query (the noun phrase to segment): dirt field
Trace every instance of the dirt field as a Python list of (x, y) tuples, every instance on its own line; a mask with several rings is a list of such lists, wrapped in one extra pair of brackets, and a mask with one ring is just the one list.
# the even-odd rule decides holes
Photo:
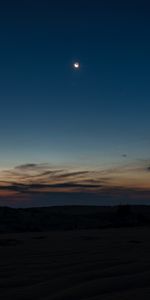
[(52, 300), (74, 300), (85, 299), (94, 300), (103, 299), (108, 300), (113, 299), (117, 300), (142, 299), (149, 299), (150, 295), (150, 228), (128, 228), (97, 230), (58, 232), (33, 233), (1, 235), (0, 238), (0, 300), (12, 299), (19, 300), (29, 299)]

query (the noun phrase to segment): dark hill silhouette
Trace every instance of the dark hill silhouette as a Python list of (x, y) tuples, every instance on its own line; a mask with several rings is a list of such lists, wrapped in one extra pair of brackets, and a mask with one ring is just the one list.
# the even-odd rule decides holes
[(121, 205), (114, 207), (88, 206), (68, 206), (35, 208), (17, 209), (6, 207), (0, 207), (0, 233), (13, 232), (39, 231), (60, 230), (73, 230), (82, 229), (105, 228), (112, 227), (133, 226), (150, 225), (150, 206), (137, 206)]

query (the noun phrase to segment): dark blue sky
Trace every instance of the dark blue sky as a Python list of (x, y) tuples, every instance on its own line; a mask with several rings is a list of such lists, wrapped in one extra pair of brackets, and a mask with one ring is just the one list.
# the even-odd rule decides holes
[[(38, 1), (1, 1), (0, 6), (0, 132), (0, 165), (2, 169), (9, 168), (19, 164), (34, 163), (50, 163), (55, 165), (97, 167), (111, 167), (116, 164), (120, 164), (126, 159), (127, 163), (134, 163), (138, 160), (149, 160), (150, 138), (150, 87), (150, 6), (147, 1), (81, 1)], [(75, 61), (79, 61), (81, 65), (80, 70), (75, 71), (72, 66)]]
[[(1, 84), (0, 93), (1, 104), (0, 121), (1, 151), (1, 162), (5, 160), (15, 164), (17, 158), (21, 161), (44, 160), (66, 159), (77, 160), (80, 155), (95, 156), (99, 159), (106, 154), (113, 157), (125, 152), (132, 156), (147, 156), (149, 142), (150, 120), (149, 122), (150, 96), (149, 82), (150, 78), (150, 8), (148, 3), (131, 1), (126, 3), (107, 1), (42, 1), (3, 1), (0, 5), (0, 80)], [(80, 60), (81, 66), (80, 72), (76, 72), (70, 67), (75, 60)]]

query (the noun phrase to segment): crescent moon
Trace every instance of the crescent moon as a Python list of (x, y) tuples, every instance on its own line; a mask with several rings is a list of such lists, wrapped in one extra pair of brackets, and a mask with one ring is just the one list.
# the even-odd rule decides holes
[(80, 63), (79, 62), (75, 62), (73, 65), (75, 69), (79, 69), (80, 67)]

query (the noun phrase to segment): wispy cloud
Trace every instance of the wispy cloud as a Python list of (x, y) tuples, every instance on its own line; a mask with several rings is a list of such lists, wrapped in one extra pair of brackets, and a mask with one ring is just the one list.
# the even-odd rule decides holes
[(102, 197), (107, 195), (115, 197), (122, 195), (130, 198), (130, 196), (135, 197), (143, 196), (146, 197), (150, 196), (150, 177), (149, 170), (150, 172), (149, 161), (145, 162), (139, 162), (130, 164), (128, 163), (104, 169), (99, 168), (95, 169), (68, 167), (55, 167), (48, 163), (40, 164), (31, 163), (17, 166), (11, 169), (4, 170), (0, 172), (0, 194), (4, 196), (10, 194), (12, 192), (13, 197), (20, 195), (20, 197), (24, 195), (31, 195), (40, 193), (44, 194), (57, 193), (91, 193), (99, 195)]

